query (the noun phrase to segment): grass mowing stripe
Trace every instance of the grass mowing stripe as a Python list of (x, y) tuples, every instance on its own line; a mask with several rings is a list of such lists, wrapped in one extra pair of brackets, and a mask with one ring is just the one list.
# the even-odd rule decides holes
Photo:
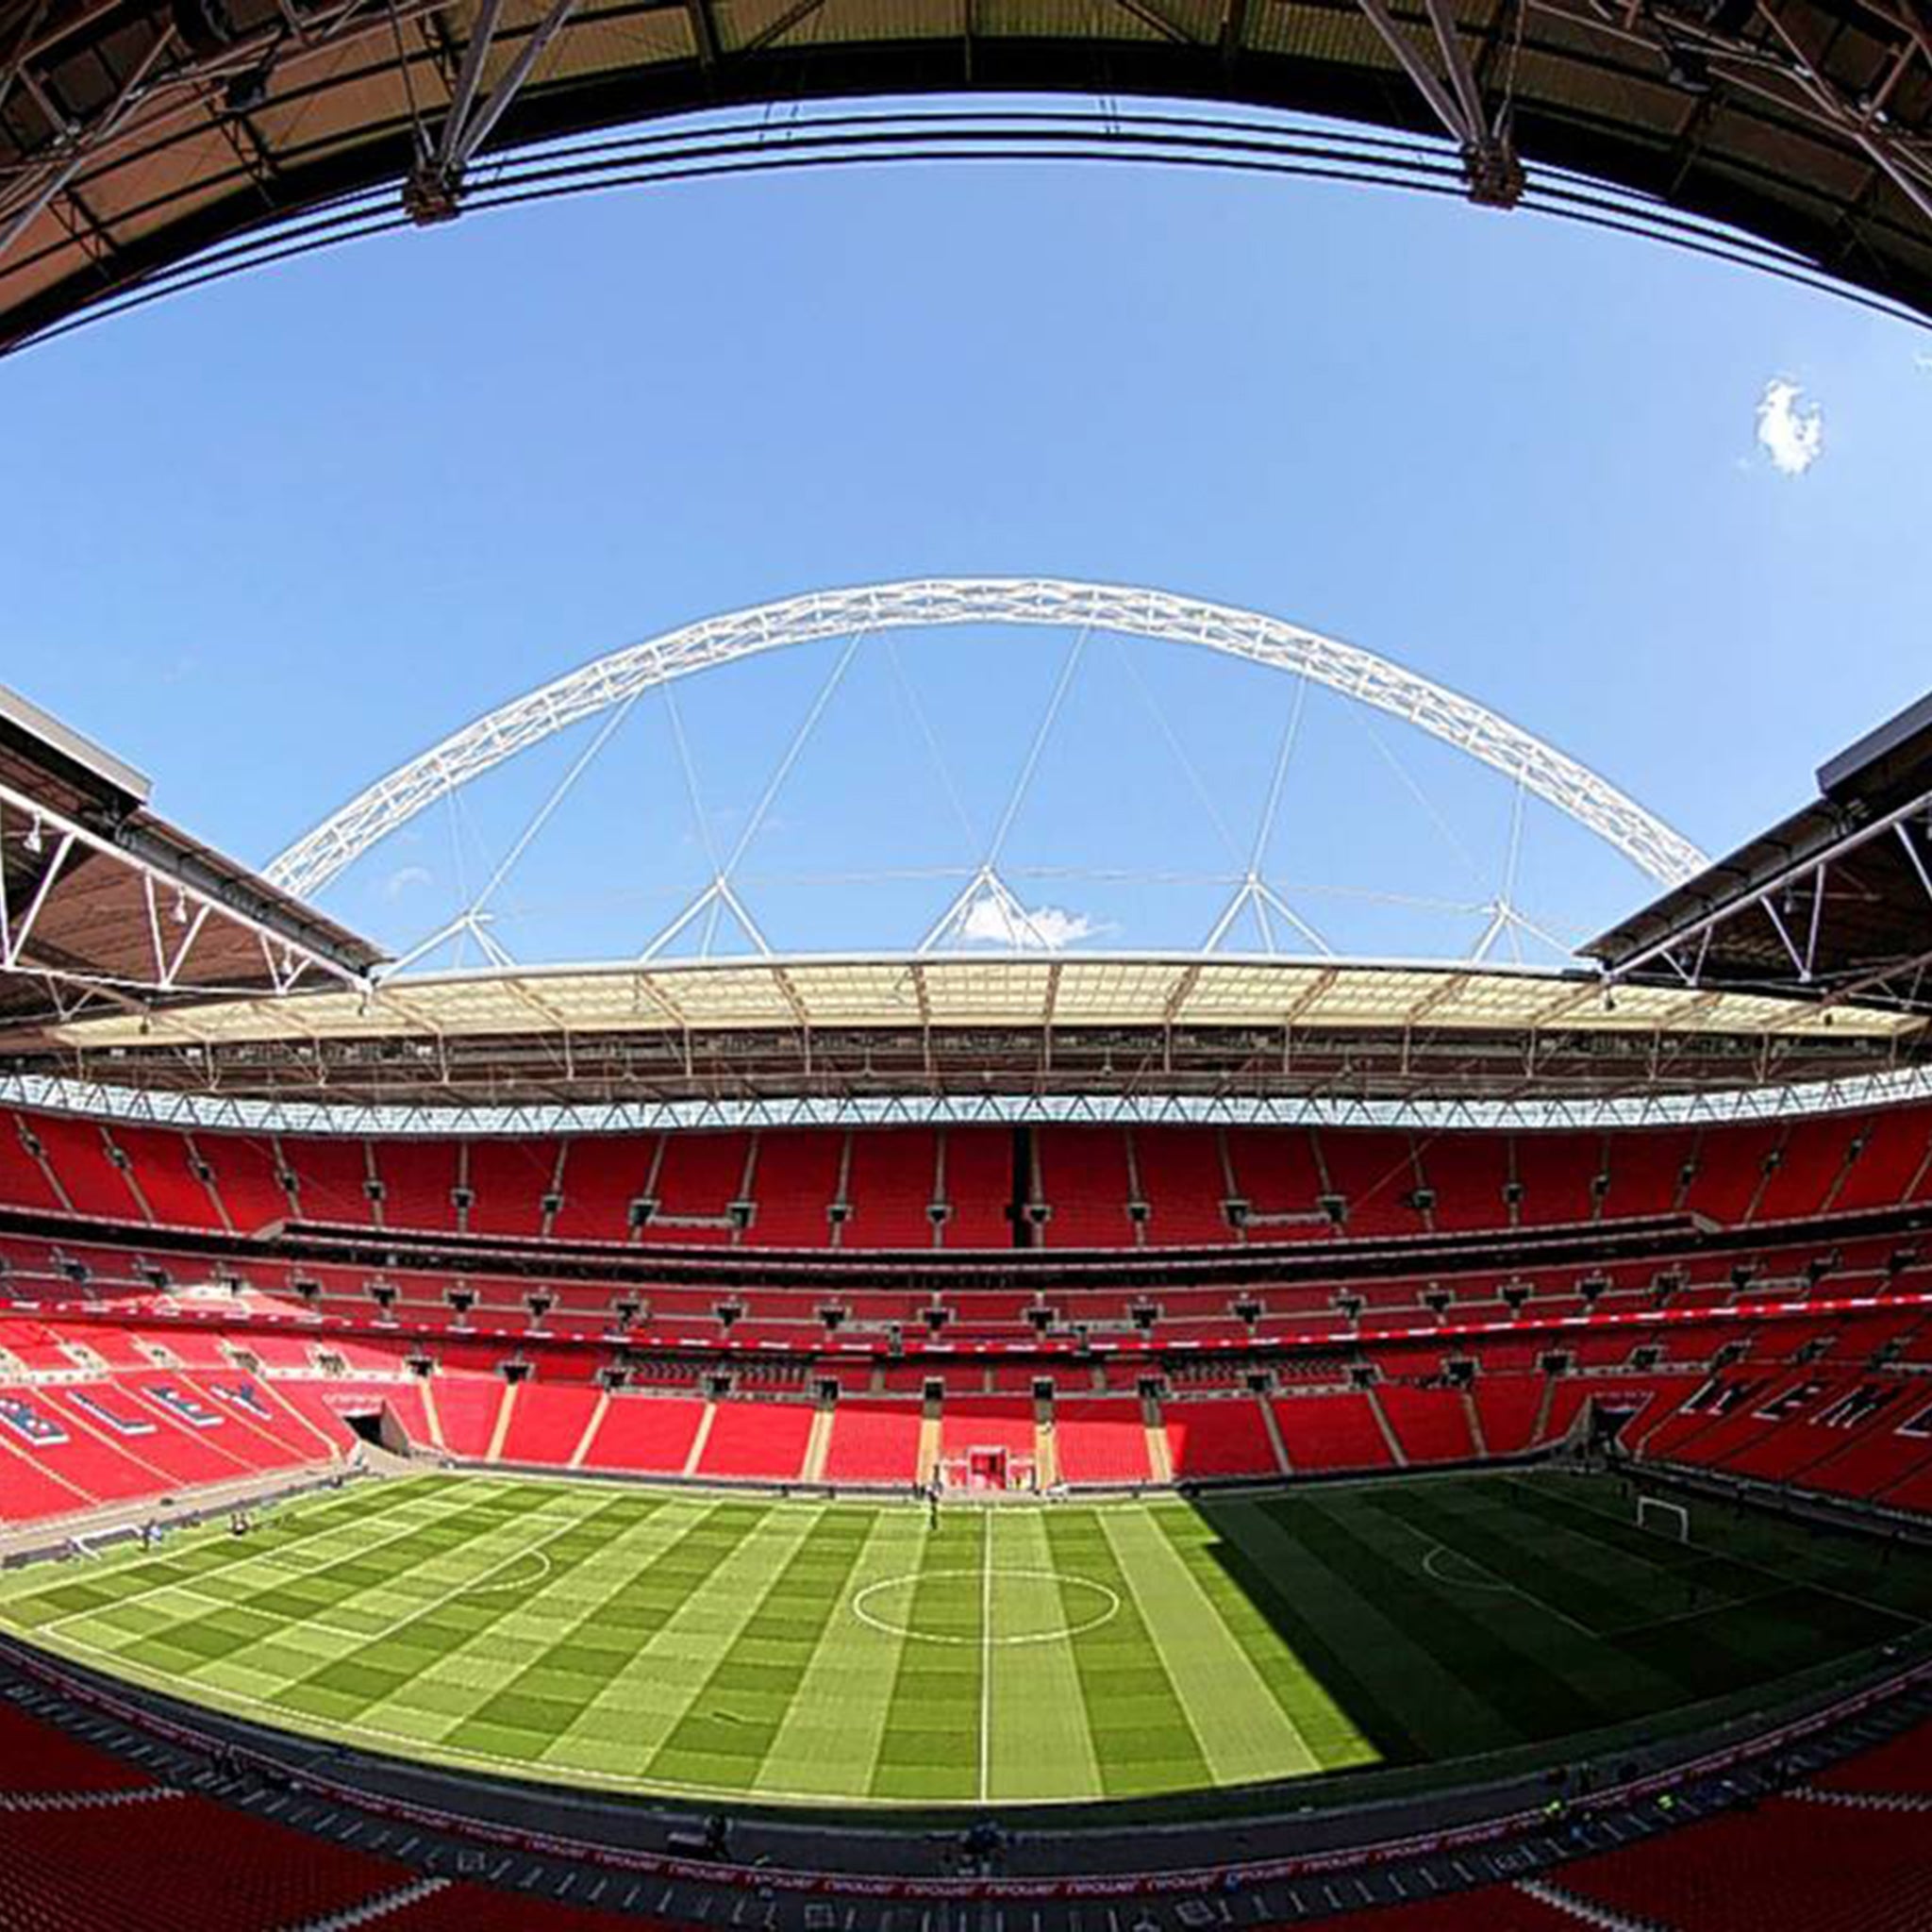
[(1071, 1640), (1102, 1787), (1108, 1795), (1125, 1795), (1211, 1782), (1211, 1771), (1187, 1712), (1136, 1605), (1095, 1509), (1049, 1513), (1044, 1522), (1054, 1568), (1060, 1574), (1063, 1609), (1072, 1624), (1091, 1612), (1091, 1593), (1071, 1581), (1077, 1578), (1113, 1591), (1121, 1605), (1116, 1616)]
[(642, 1548), (659, 1555), (679, 1541), (675, 1507), (665, 1500), (629, 1495), (611, 1502), (565, 1532), (556, 1553), (564, 1559), (545, 1582), (509, 1603), (502, 1616), (435, 1656), (371, 1717), (391, 1729), (416, 1729), (435, 1740), (500, 1759), (519, 1769), (544, 1755), (584, 1711), (594, 1707), (632, 1658), (630, 1647), (607, 1638), (605, 1621), (635, 1579)]
[(459, 1491), (434, 1517), (391, 1527), (391, 1533), (339, 1556), (329, 1556), (299, 1577), (270, 1566), (238, 1565), (232, 1573), (216, 1573), (216, 1580), (227, 1586), (213, 1595), (202, 1583), (163, 1587), (97, 1614), (87, 1622), (87, 1641), (134, 1662), (190, 1676), (210, 1662), (233, 1663), (258, 1645), (283, 1642), (298, 1627), (305, 1658), (361, 1641), (363, 1631), (380, 1624), (342, 1624), (326, 1620), (362, 1591), (384, 1587), (394, 1571), (375, 1560), (377, 1553), (420, 1553), (425, 1538), (439, 1537), (465, 1513)]
[[(527, 1592), (514, 1613), (460, 1645), (440, 1648), (434, 1632), (426, 1633), (412, 1649), (418, 1665), (413, 1676), (367, 1719), (393, 1731), (439, 1741), (508, 1688), (528, 1697), (554, 1697), (579, 1705), (591, 1705), (631, 1659), (631, 1647), (608, 1627), (641, 1562), (671, 1545), (705, 1513), (685, 1501), (631, 1492), (626, 1514), (599, 1517), (593, 1525), (598, 1546), (590, 1556)], [(518, 1737), (491, 1740), (499, 1755), (520, 1758), (531, 1756), (530, 1740)], [(548, 1748), (548, 1735), (535, 1748)], [(492, 1715), (513, 1718), (508, 1709)]]
[[(1552, 1633), (1539, 1647), (1564, 1677), (1606, 1705), (1627, 1712), (1667, 1710), (1749, 1679), (1724, 1652), (1722, 1626), (1712, 1627), (1709, 1649), (1695, 1641), (1687, 1625), (1663, 1646), (1635, 1644), (1616, 1632), (1615, 1620), (1647, 1601), (1631, 1591), (1634, 1560), (1615, 1557), (1624, 1583), (1601, 1606), (1592, 1599), (1593, 1584), (1573, 1569), (1576, 1542), (1560, 1528), (1538, 1524), (1535, 1536), (1526, 1536), (1524, 1519), (1504, 1514), (1515, 1528), (1513, 1537), (1488, 1524), (1497, 1505), (1444, 1485), (1441, 1493), (1379, 1497), (1381, 1512), (1407, 1525), (1428, 1554), (1424, 1565), (1449, 1596), (1457, 1594), (1454, 1563), (1474, 1566), (1464, 1591), (1508, 1591), (1514, 1602), (1496, 1601), (1493, 1625), (1500, 1638), (1514, 1638), (1520, 1625), (1517, 1606), (1556, 1614), (1568, 1627), (1567, 1633)], [(1673, 1577), (1652, 1571), (1643, 1585), (1650, 1607), (1677, 1588)]]
[(980, 1714), (981, 1620), (980, 1524), (976, 1516), (941, 1511), (940, 1528), (924, 1532), (908, 1588), (888, 1593), (892, 1618), (912, 1634), (901, 1642), (870, 1788), (872, 1796), (901, 1799), (972, 1800), (977, 1794)]
[(852, 1605), (864, 1589), (913, 1571), (929, 1539), (922, 1507), (888, 1507), (865, 1513), (866, 1536), (855, 1564), (846, 1601), (829, 1610), (817, 1645), (755, 1779), (754, 1790), (796, 1795), (835, 1795), (861, 1798), (870, 1791), (905, 1640), (860, 1620)]
[(631, 1657), (596, 1701), (555, 1741), (549, 1754), (642, 1779), (650, 1760), (696, 1698), (720, 1653), (751, 1617), (773, 1575), (793, 1549), (807, 1539), (820, 1510), (784, 1510), (768, 1504), (720, 1500), (670, 1548), (646, 1564), (618, 1599)]
[(1255, 1782), (1320, 1769), (1319, 1759), (1217, 1612), (1215, 1606), (1145, 1510), (1109, 1511), (1100, 1519), (1137, 1607), (1193, 1726), (1204, 1756), (1217, 1784)]
[(585, 1509), (580, 1495), (570, 1499), (578, 1504), (559, 1524), (540, 1509), (508, 1526), (500, 1524), (478, 1535), (464, 1552), (473, 1566), (469, 1579), (449, 1586), (441, 1594), (409, 1609), (382, 1632), (379, 1640), (311, 1670), (275, 1694), (273, 1701), (308, 1714), (347, 1723), (391, 1699), (432, 1658), (442, 1659), (517, 1610), (516, 1592), (467, 1593), (522, 1550), (489, 1551), (493, 1560), (486, 1566), (477, 1561), (484, 1546), (503, 1527), (538, 1534), (539, 1540), (528, 1546), (547, 1555), (552, 1579), (559, 1578), (595, 1551), (600, 1541), (595, 1523), (623, 1513), (627, 1498)]
[(542, 1496), (513, 1501), (459, 1488), (452, 1492), (449, 1507), (392, 1536), (366, 1542), (298, 1574), (276, 1571), (274, 1581), (236, 1597), (232, 1607), (241, 1613), (263, 1613), (293, 1624), (322, 1616), (346, 1626), (349, 1635), (375, 1636), (391, 1629), (420, 1589), (425, 1599), (449, 1587), (447, 1557), (457, 1556), (459, 1575), (474, 1574), (473, 1546), (476, 1540), (505, 1526), (520, 1532), (525, 1519), (547, 1507)]
[(1784, 1580), (1754, 1563), (1706, 1548), (1695, 1541), (1681, 1543), (1621, 1519), (1594, 1506), (1581, 1504), (1541, 1483), (1511, 1478), (1522, 1507), (1531, 1514), (1648, 1563), (1659, 1571), (1689, 1577), (1713, 1592), (1728, 1598), (1747, 1598), (1764, 1588), (1767, 1582), (1781, 1584)]
[(1524, 1740), (1548, 1737), (1563, 1730), (1592, 1728), (1600, 1715), (1596, 1702), (1553, 1669), (1530, 1641), (1510, 1642), (1500, 1632), (1502, 1597), (1476, 1609), (1456, 1600), (1441, 1586), (1430, 1588), (1406, 1530), (1395, 1547), (1375, 1535), (1376, 1524), (1357, 1507), (1346, 1509), (1332, 1498), (1310, 1498), (1298, 1515), (1296, 1529), (1325, 1564), (1348, 1577), (1361, 1594), (1380, 1602), (1418, 1647), (1430, 1654), (1444, 1674), (1479, 1688), (1481, 1696)]
[[(1070, 1641), (1059, 1639), (993, 1645), (991, 1662), (996, 1678), (989, 1727), (989, 1796), (998, 1802), (1080, 1797), (1100, 1790), (1099, 1771)], [(1008, 1587), (995, 1611), (996, 1633), (1015, 1637), (1066, 1626), (1059, 1590), (1044, 1575), (1054, 1568), (1041, 1509), (1002, 1507), (986, 1512), (993, 1539), (993, 1565)], [(1105, 1606), (1089, 1603), (1088, 1614)]]
[[(1204, 1553), (1258, 1609), (1387, 1761), (1412, 1761), (1464, 1749), (1491, 1751), (1522, 1741), (1520, 1733), (1474, 1687), (1419, 1643), (1397, 1609), (1324, 1557), (1322, 1529), (1307, 1498), (1268, 1500), (1200, 1499), (1193, 1507), (1210, 1536)], [(1426, 1592), (1433, 1588), (1419, 1570), (1405, 1585), (1406, 1593)]]
[(1193, 1586), (1246, 1657), (1254, 1673), (1304, 1743), (1315, 1767), (1326, 1770), (1374, 1763), (1381, 1755), (1325, 1687), (1320, 1657), (1305, 1658), (1297, 1650), (1291, 1631), (1282, 1628), (1242, 1587), (1226, 1564), (1217, 1561), (1212, 1550), (1213, 1531), (1194, 1510), (1177, 1505), (1151, 1509), (1151, 1523), (1187, 1570)]
[(824, 1630), (846, 1601), (851, 1576), (866, 1542), (868, 1524), (854, 1514), (829, 1509), (789, 1557), (746, 1622), (720, 1657), (686, 1712), (659, 1746), (647, 1770), (650, 1777), (713, 1787), (741, 1788), (754, 1782), (799, 1690)]
[[(247, 1540), (205, 1529), (171, 1533), (172, 1539), (189, 1541), (158, 1557), (148, 1551), (111, 1553), (79, 1579), (65, 1577), (49, 1587), (37, 1568), (24, 1569), (0, 1594), (9, 1618), (25, 1627), (42, 1627), (68, 1616), (134, 1602), (169, 1586), (247, 1566), (263, 1557), (262, 1530)], [(355, 1531), (363, 1521), (421, 1501), (413, 1484), (405, 1483), (375, 1492), (355, 1491), (305, 1518), (302, 1528), (284, 1538), (277, 1533), (272, 1546), (279, 1550), (324, 1539), (342, 1527)], [(279, 1532), (286, 1518), (272, 1526)]]
[[(1824, 1684), (1865, 1645), (1910, 1628), (1932, 1607), (1932, 1561), (1911, 1550), (1696, 1505), (1690, 1549), (1639, 1528), (1608, 1482), (1542, 1474), (1295, 1490), (1276, 1498), (949, 1512), (939, 1535), (905, 1508), (697, 1500), (686, 1493), (472, 1475), (423, 1478), (310, 1502), (241, 1541), (213, 1528), (175, 1534), (168, 1548), (0, 1581), (0, 1624), (65, 1619), (44, 1641), (153, 1684), (324, 1737), (609, 1789), (974, 1803), (985, 1737), (990, 1802), (1167, 1791), (1248, 1774), (1216, 1732), (1269, 1710), (1285, 1732), (1291, 1718), (1325, 1763), (1304, 1693), (1378, 1746), (1386, 1724), (1410, 1753), (1459, 1757), (1610, 1722), (1631, 1737), (1708, 1695), (1757, 1703), (1775, 1679)], [(1519, 1582), (1599, 1623), (1601, 1639), (1506, 1588)], [(1108, 1591), (1122, 1600), (1101, 1626), (1077, 1635)], [(1664, 1601), (1664, 1614), (1630, 1626), (1613, 1618)], [(70, 1616), (53, 1594), (78, 1585), (90, 1594)]]
[(1558, 1528), (1546, 1529), (1532, 1541), (1524, 1537), (1521, 1518), (1513, 1519), (1515, 1535), (1486, 1521), (1482, 1504), (1471, 1508), (1466, 1492), (1447, 1485), (1431, 1485), (1426, 1493), (1392, 1488), (1370, 1499), (1376, 1511), (1410, 1528), (1424, 1547), (1451, 1552), (1480, 1574), (1597, 1639), (1655, 1600), (1661, 1574), (1605, 1550), (1588, 1571), (1576, 1564), (1573, 1540)]

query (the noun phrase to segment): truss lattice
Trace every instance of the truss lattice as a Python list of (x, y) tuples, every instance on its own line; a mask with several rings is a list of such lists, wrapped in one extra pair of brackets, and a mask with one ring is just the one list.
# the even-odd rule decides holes
[(609, 654), (489, 712), (367, 788), (272, 861), (266, 876), (293, 894), (312, 897), (365, 852), (425, 810), (513, 756), (591, 716), (632, 703), (644, 690), (776, 649), (890, 629), (998, 625), (1095, 631), (1195, 646), (1307, 678), (1415, 726), (1496, 771), (1608, 843), (1654, 880), (1673, 886), (1697, 874), (1707, 861), (1695, 846), (1598, 774), (1481, 704), (1371, 652), (1269, 615), (1158, 591), (1044, 578), (922, 579), (814, 592), (704, 620)]

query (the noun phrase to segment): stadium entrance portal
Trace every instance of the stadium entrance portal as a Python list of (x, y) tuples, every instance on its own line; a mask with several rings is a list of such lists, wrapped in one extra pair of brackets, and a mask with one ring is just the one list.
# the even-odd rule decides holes
[(1007, 1446), (972, 1446), (963, 1453), (948, 1457), (941, 1466), (941, 1476), (947, 1489), (971, 1492), (983, 1492), (1030, 1490), (1034, 1485), (1035, 1466), (1032, 1457), (1015, 1453)]

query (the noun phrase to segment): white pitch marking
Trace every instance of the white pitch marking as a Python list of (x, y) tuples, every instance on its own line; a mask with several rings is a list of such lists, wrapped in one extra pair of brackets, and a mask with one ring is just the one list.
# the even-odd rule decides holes
[(1474, 1568), (1482, 1568), (1446, 1545), (1438, 1543), (1425, 1556), (1423, 1562), (1424, 1572), (1436, 1581), (1450, 1586), (1504, 1594), (1519, 1594), (1516, 1587), (1494, 1576), (1493, 1573), (1485, 1572), (1482, 1575), (1457, 1576), (1445, 1574), (1437, 1567), (1438, 1559), (1445, 1556), (1457, 1556), (1460, 1560)]
[[(451, 1494), (445, 1506), (423, 1521), (414, 1521), (391, 1533), (325, 1558), (314, 1567), (318, 1571), (337, 1563), (358, 1559), (382, 1547), (407, 1540), (464, 1506), (460, 1494)], [(122, 1594), (103, 1609), (116, 1609), (171, 1591), (236, 1607), (232, 1598), (219, 1597), (176, 1579), (172, 1579)], [(281, 1553), (272, 1549), (250, 1552), (236, 1561), (204, 1573), (209, 1577), (241, 1578), (257, 1564), (274, 1567), (287, 1567), (275, 1561)], [(98, 1608), (67, 1613), (40, 1627), (54, 1630), (79, 1620), (102, 1614)], [(138, 1553), (140, 1560), (167, 1559), (166, 1551)], [(324, 1539), (338, 1534), (334, 1527), (317, 1533)], [(418, 1499), (410, 1498), (405, 1507), (410, 1507)], [(353, 1524), (342, 1526), (349, 1530), (357, 1526)]]
[(992, 1516), (990, 1508), (985, 1514), (982, 1557), (981, 1703), (980, 1707), (978, 1796), (981, 1803), (985, 1803), (989, 1793), (991, 1701), (991, 1657), (992, 1571), (991, 1564)]
[(993, 1649), (1070, 1641), (1111, 1621), (1121, 1610), (1121, 1595), (1110, 1587), (1076, 1574), (1049, 1569), (998, 1568), (991, 1574), (1072, 1585), (1091, 1591), (1106, 1601), (1097, 1614), (1081, 1623), (1033, 1632), (1023, 1631), (989, 1638), (984, 1630), (977, 1638), (924, 1630), (892, 1622), (867, 1607), (869, 1601), (881, 1593), (924, 1581), (979, 1575), (980, 1571), (948, 1570), (916, 1572), (881, 1579), (864, 1587), (851, 1600), (852, 1614), (860, 1622), (887, 1636), (941, 1645), (975, 1645), (990, 1641)]

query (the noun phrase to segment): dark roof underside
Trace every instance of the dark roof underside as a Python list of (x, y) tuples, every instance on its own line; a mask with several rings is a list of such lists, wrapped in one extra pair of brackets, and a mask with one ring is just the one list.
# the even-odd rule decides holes
[[(145, 778), (33, 707), (0, 690), (0, 908), (19, 957), (11, 971), (0, 958), (0, 1028), (17, 1027), (89, 1008), (154, 1009), (221, 992), (271, 990), (276, 970), (263, 949), (294, 947), (348, 974), (363, 974), (381, 958), (377, 949), (147, 810)], [(171, 973), (157, 964), (158, 953), (177, 968)]]
[(1819, 771), (1820, 797), (1581, 949), (1610, 969), (1660, 984), (1682, 984), (1687, 974), (1709, 989), (1841, 998), (1932, 1015), (1932, 700), (1927, 698), (1874, 731)]
[[(99, 0), (0, 0), (0, 242), (25, 218), (0, 262), (0, 342), (16, 341), (213, 243), (354, 191), (399, 179), (411, 162), (413, 115), (432, 141), (453, 95), (479, 8), (475, 0), (432, 8), (416, 0), (180, 0), (180, 5), (102, 5)], [(1920, 0), (1782, 0), (1774, 14), (1749, 0), (1690, 0), (1597, 7), (1575, 0), (1459, 0), (1457, 29), (1486, 119), (1506, 109), (1517, 150), (1531, 166), (1574, 170), (1744, 230), (1829, 275), (1932, 315), (1932, 40)], [(488, 140), (486, 148), (725, 104), (892, 94), (1052, 92), (1232, 101), (1440, 134), (1421, 93), (1351, 0), (582, 0)], [(485, 92), (508, 70), (547, 9), (546, 0), (505, 0), (484, 71)], [(1425, 62), (1443, 68), (1421, 6), (1407, 0), (1394, 16)]]

